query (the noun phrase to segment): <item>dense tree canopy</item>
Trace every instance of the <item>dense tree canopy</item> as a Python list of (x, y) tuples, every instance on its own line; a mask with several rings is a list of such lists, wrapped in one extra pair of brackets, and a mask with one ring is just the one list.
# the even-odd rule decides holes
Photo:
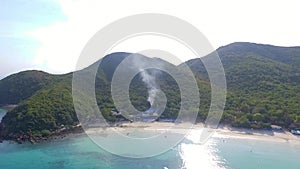
[[(279, 125), (286, 128), (300, 127), (300, 70), (298, 66), (300, 63), (300, 48), (295, 47), (287, 48), (247, 43), (234, 43), (227, 46), (222, 47), (217, 50), (224, 66), (228, 89), (226, 105), (222, 119), (222, 123), (238, 127), (253, 128), (257, 129), (264, 128), (269, 128), (271, 124)], [(73, 105), (72, 94), (72, 74), (60, 75), (51, 75), (43, 72), (33, 71), (28, 71), (12, 75), (0, 81), (0, 104), (18, 104), (18, 107), (7, 113), (1, 124), (2, 135), (21, 132), (39, 135), (46, 135), (58, 129), (78, 124), (78, 122)], [(103, 59), (99, 67), (95, 82), (97, 103), (104, 117), (108, 120), (113, 122), (120, 119), (112, 113), (117, 111), (113, 102), (110, 92), (111, 78), (116, 68), (129, 53), (115, 53), (107, 56)], [(193, 72), (197, 80), (200, 94), (201, 105), (199, 110), (188, 110), (191, 111), (198, 111), (198, 121), (204, 121), (207, 115), (210, 104), (210, 86), (209, 79), (203, 64), (200, 59), (194, 59), (186, 62)], [(169, 75), (162, 72), (156, 79), (159, 84), (160, 88), (165, 94), (168, 100), (166, 109), (160, 118), (175, 119), (180, 107), (180, 92), (175, 80)], [(147, 87), (142, 81), (139, 74), (132, 81), (129, 89), (130, 99), (135, 108), (141, 111), (146, 111), (149, 107)], [(177, 67), (162, 60), (160, 62), (176, 68)], [(208, 56), (201, 59), (209, 59), (209, 54)]]

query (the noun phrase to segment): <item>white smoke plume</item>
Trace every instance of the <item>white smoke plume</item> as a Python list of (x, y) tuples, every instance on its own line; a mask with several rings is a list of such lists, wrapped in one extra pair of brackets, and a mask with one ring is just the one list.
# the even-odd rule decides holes
[[(132, 60), (134, 67), (138, 69), (142, 78), (142, 80), (146, 85), (148, 89), (148, 100), (151, 106), (155, 103), (155, 100), (157, 95), (160, 90), (160, 88), (159, 86), (156, 82), (156, 78), (160, 72), (155, 70), (150, 72), (151, 71), (147, 70), (144, 69), (148, 63), (150, 58), (148, 58), (142, 55), (138, 54), (132, 54)], [(162, 63), (151, 59), (151, 62), (157, 62), (156, 65), (158, 67), (162, 67), (163, 65)]]
[(150, 74), (147, 70), (141, 69), (140, 68), (141, 73), (140, 74), (142, 78), (142, 81), (147, 85), (148, 91), (148, 97), (147, 101), (149, 101), (151, 106), (154, 104), (154, 101), (158, 91), (159, 91), (159, 88), (156, 83), (156, 73)]

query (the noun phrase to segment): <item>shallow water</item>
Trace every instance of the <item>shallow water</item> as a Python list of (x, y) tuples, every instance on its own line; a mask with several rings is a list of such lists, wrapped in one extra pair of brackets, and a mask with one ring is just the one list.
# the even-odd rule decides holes
[[(0, 144), (0, 169), (21, 169), (25, 168), (36, 169), (73, 169), (163, 169), (166, 167), (170, 169), (180, 169), (184, 168), (189, 169), (216, 168), (255, 169), (263, 168), (264, 169), (280, 169), (285, 168), (294, 169), (298, 169), (300, 165), (300, 147), (292, 144), (284, 143), (277, 143), (273, 142), (221, 137), (215, 137), (211, 139), (204, 145), (197, 144), (193, 136), (198, 133), (191, 133), (190, 137), (173, 149), (161, 155), (149, 158), (141, 159), (136, 159), (126, 158), (110, 154), (96, 145), (84, 134), (72, 136), (66, 139), (34, 145), (28, 144), (12, 144), (6, 141)], [(2, 109), (0, 116), (4, 113)], [(117, 143), (122, 145), (122, 142)]]
[(231, 168), (254, 169), (300, 169), (300, 146), (296, 144), (275, 142), (259, 140), (247, 139), (224, 138), (222, 139), (218, 139), (215, 147), (218, 151), (218, 156), (222, 157), (226, 162), (227, 165)]
[(182, 162), (177, 150), (172, 150), (160, 156), (146, 159), (132, 159), (116, 156), (104, 151), (97, 146), (86, 136), (82, 135), (71, 138), (68, 139), (35, 145), (27, 144), (20, 145), (16, 144), (10, 144), (7, 142), (0, 144), (0, 168), (7, 169), (25, 168), (38, 169), (46, 168), (55, 169), (59, 168), (70, 169), (105, 169), (103, 168), (112, 169), (121, 169), (144, 168), (162, 168), (166, 167), (171, 168), (180, 168)]
[(0, 109), (0, 123), (3, 117), (6, 113), (6, 110), (2, 109)]

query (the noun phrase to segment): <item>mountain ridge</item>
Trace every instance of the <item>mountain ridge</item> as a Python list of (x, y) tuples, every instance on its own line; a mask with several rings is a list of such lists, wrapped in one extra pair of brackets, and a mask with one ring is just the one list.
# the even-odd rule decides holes
[[(238, 42), (217, 48), (217, 51), (224, 66), (228, 89), (227, 101), (222, 120), (223, 123), (238, 127), (255, 128), (269, 128), (272, 123), (287, 128), (300, 127), (300, 101), (298, 101), (300, 97), (300, 69), (296, 66), (300, 64), (300, 47), (281, 47), (243, 42)], [(13, 130), (13, 126), (8, 127), (10, 123), (21, 126), (17, 130), (28, 129), (21, 132), (25, 133), (29, 131), (35, 135), (45, 135), (61, 128), (61, 126), (70, 126), (77, 125), (78, 122), (74, 115), (74, 108), (70, 105), (71, 87), (72, 73), (60, 75), (45, 75), (45, 82), (36, 80), (38, 85), (32, 92), (26, 95), (18, 95), (17, 89), (18, 100), (12, 100), (11, 104), (18, 102), (20, 107), (8, 112), (1, 125), (1, 129), (2, 137), (6, 137), (10, 134), (20, 132), (16, 130)], [(130, 53), (119, 52), (107, 55), (103, 59), (98, 70), (96, 81), (96, 89), (98, 105), (105, 118), (112, 122), (120, 119), (112, 115), (112, 111), (117, 111), (113, 104), (110, 93), (110, 84), (113, 73), (115, 69)], [(199, 88), (202, 106), (198, 111), (198, 117), (197, 121), (204, 121), (207, 114), (210, 102), (210, 90), (209, 79), (206, 71), (201, 59), (209, 59), (209, 55), (199, 59), (194, 59), (184, 62), (190, 67), (196, 78)], [(163, 75), (159, 80), (163, 90), (166, 92), (171, 101), (167, 103), (167, 111), (163, 115), (164, 118), (175, 118), (180, 99), (175, 83), (169, 76)], [(140, 78), (135, 78), (130, 88), (131, 94), (131, 101), (138, 110), (146, 110), (149, 106), (147, 102), (147, 88), (142, 82)], [(69, 101), (65, 102), (58, 101), (57, 107), (51, 103), (57, 101), (53, 95), (59, 95), (59, 93), (65, 94)], [(22, 126), (21, 123), (26, 121), (12, 121), (12, 119), (23, 119), (30, 116), (33, 120), (27, 118), (28, 125)], [(30, 122), (35, 120), (41, 127), (37, 128)], [(4, 82), (9, 84), (6, 79), (12, 77), (10, 76), (0, 81), (0, 87)], [(6, 85), (0, 96), (8, 90), (10, 85)], [(40, 102), (40, 98), (48, 98), (49, 100), (44, 102)], [(32, 102), (40, 103), (33, 107)], [(36, 117), (31, 115), (36, 113)], [(16, 77), (21, 74), (15, 74)], [(44, 121), (41, 125), (40, 121)], [(43, 112), (44, 109), (48, 111)]]

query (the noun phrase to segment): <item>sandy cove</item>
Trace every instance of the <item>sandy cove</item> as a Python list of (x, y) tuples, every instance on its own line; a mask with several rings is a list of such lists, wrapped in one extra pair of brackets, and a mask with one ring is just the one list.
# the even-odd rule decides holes
[[(138, 130), (140, 131), (149, 132), (169, 132), (182, 134), (186, 134), (187, 129), (199, 130), (203, 129), (203, 124), (199, 123), (194, 125), (187, 123), (179, 123), (175, 124), (175, 123), (164, 122), (142, 123), (137, 122), (133, 123), (124, 123), (119, 125), (115, 127), (99, 128), (90, 128), (84, 131), (88, 134), (107, 134), (107, 132), (111, 132), (116, 131), (123, 134), (127, 135)], [(220, 138), (227, 138), (246, 139), (250, 139), (266, 141), (278, 142), (296, 144), (300, 144), (300, 136), (294, 135), (288, 131), (283, 130), (279, 132), (274, 131), (270, 130), (255, 130), (249, 129), (235, 128), (223, 126), (224, 127), (217, 128), (211, 137)]]
[(223, 136), (231, 138), (250, 139), (267, 141), (278, 142), (286, 143), (299, 144), (300, 146), (300, 136), (294, 135), (288, 131), (283, 130), (279, 132), (278, 131), (266, 130), (255, 130), (247, 129), (235, 128), (223, 127), (217, 129), (215, 134), (214, 136), (216, 137), (220, 136), (222, 137)]

